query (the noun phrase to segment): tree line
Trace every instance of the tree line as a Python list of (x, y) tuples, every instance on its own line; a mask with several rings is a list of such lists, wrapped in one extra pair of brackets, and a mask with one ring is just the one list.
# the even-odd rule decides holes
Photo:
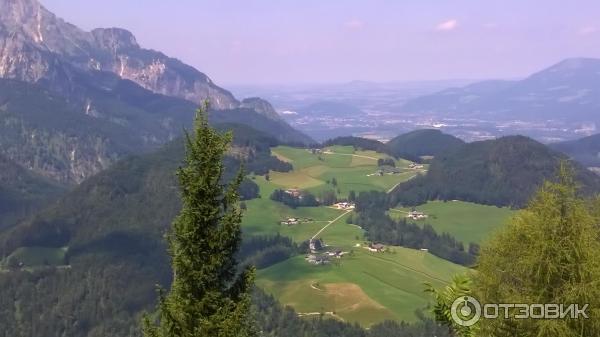
[(434, 255), (455, 263), (467, 266), (472, 266), (479, 252), (479, 245), (475, 243), (469, 243), (467, 247), (448, 233), (438, 234), (431, 225), (427, 224), (421, 226), (416, 224), (407, 222), (405, 218), (397, 220), (393, 219), (386, 213), (389, 209), (387, 195), (382, 192), (370, 191), (372, 192), (360, 192), (356, 200), (356, 216), (348, 218), (348, 222), (361, 226), (365, 231), (365, 235), (370, 241), (416, 249), (426, 249)]

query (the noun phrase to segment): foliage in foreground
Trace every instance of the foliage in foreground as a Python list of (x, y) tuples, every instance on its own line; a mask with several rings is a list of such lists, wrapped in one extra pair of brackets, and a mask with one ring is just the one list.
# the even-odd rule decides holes
[[(511, 336), (600, 336), (600, 240), (598, 200), (592, 201), (580, 198), (571, 167), (562, 162), (556, 182), (546, 182), (532, 199), (527, 208), (519, 212), (512, 222), (482, 249), (471, 290), (468, 283), (450, 285), (445, 292), (433, 291), (436, 302), (434, 309), (438, 322), (449, 326), (460, 336), (472, 336), (475, 330), (478, 336), (506, 337)], [(448, 309), (454, 298), (470, 293), (482, 304), (554, 304), (568, 306), (576, 303), (581, 309), (585, 304), (589, 305), (587, 312), (589, 319), (568, 317), (555, 319), (516, 319), (515, 314), (523, 312), (512, 307), (506, 319), (502, 310), (497, 318), (482, 318), (472, 329), (465, 329), (451, 322)]]
[(200, 109), (196, 117), (194, 135), (187, 135), (185, 165), (177, 171), (180, 186), (183, 206), (168, 235), (169, 252), (172, 260), (173, 278), (169, 294), (160, 291), (157, 324), (149, 317), (145, 317), (143, 326), (144, 334), (149, 337), (170, 336), (254, 336), (256, 332), (250, 317), (250, 292), (254, 277), (253, 268), (247, 267), (239, 274), (236, 256), (241, 242), (241, 211), (237, 205), (239, 198), (237, 190), (243, 178), (242, 172), (228, 185), (223, 185), (222, 176), (224, 171), (223, 158), (230, 145), (232, 138), (230, 133), (222, 135), (210, 127), (204, 110)]

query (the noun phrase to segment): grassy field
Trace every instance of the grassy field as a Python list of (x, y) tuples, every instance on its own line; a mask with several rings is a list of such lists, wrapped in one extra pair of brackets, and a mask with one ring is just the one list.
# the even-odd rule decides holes
[[(490, 236), (494, 231), (503, 225), (514, 215), (515, 211), (508, 208), (501, 208), (494, 206), (481, 205), (473, 203), (458, 201), (450, 201), (446, 202), (438, 201), (432, 201), (415, 208), (423, 212), (428, 215), (427, 219), (415, 221), (411, 220), (412, 223), (422, 224), (426, 223), (430, 224), (439, 232), (447, 232), (454, 236), (465, 243), (473, 242), (480, 243)], [(395, 209), (390, 211), (390, 215), (397, 217), (405, 217), (407, 212), (411, 209)]]
[(45, 266), (60, 266), (65, 264), (65, 258), (67, 250), (67, 247), (59, 248), (33, 247), (21, 247), (16, 250), (9, 256), (5, 259), (4, 264), (13, 259), (19, 262), (23, 263), (23, 267), (27, 268)]
[[(293, 209), (279, 202), (272, 201), (269, 197), (273, 191), (280, 187), (270, 182), (265, 180), (264, 176), (258, 176), (253, 179), (259, 185), (261, 198), (246, 201), (247, 209), (244, 214), (242, 225), (245, 233), (249, 235), (263, 235), (279, 233), (300, 242), (307, 240), (330, 220), (335, 218), (343, 213), (343, 211), (326, 207), (301, 207)], [(312, 218), (313, 222), (290, 226), (280, 224), (281, 221), (290, 217), (303, 218)]]
[[(309, 264), (301, 255), (259, 271), (257, 277), (257, 284), (278, 298), (282, 303), (293, 306), (301, 315), (309, 316), (321, 313), (347, 321), (356, 322), (366, 326), (388, 319), (411, 321), (415, 319), (415, 310), (426, 306), (430, 298), (423, 292), (425, 281), (442, 287), (455, 273), (463, 273), (466, 269), (425, 252), (398, 247), (390, 247), (388, 252), (376, 253), (365, 250), (364, 231), (357, 226), (346, 223), (346, 219), (351, 213), (327, 207), (291, 208), (268, 198), (276, 188), (296, 188), (307, 189), (318, 196), (319, 192), (335, 188), (328, 181), (337, 179), (340, 196), (345, 196), (350, 190), (361, 191), (376, 190), (385, 191), (415, 175), (415, 171), (408, 168), (409, 162), (401, 160), (396, 162), (396, 166), (403, 169), (401, 174), (377, 176), (377, 159), (388, 156), (370, 151), (354, 151), (352, 147), (335, 147), (325, 149), (322, 154), (313, 154), (305, 149), (278, 147), (272, 151), (278, 157), (293, 164), (295, 171), (284, 173), (271, 172), (269, 182), (262, 176), (252, 177), (260, 188), (261, 198), (248, 201), (243, 223), (245, 235), (270, 234), (279, 233), (300, 242), (307, 240), (314, 236), (322, 239), (329, 248), (336, 248), (348, 253), (341, 259), (333, 259), (332, 264), (320, 266)], [(279, 223), (289, 217), (310, 218), (314, 221), (290, 226)]]
[(465, 268), (438, 258), (426, 252), (397, 247), (393, 247), (389, 253), (372, 253), (363, 248), (354, 247), (352, 256), (345, 256), (336, 263), (322, 266), (311, 265), (305, 261), (303, 256), (296, 257), (258, 272), (257, 284), (278, 298), (282, 303), (293, 306), (300, 313), (330, 312), (347, 321), (356, 322), (366, 326), (388, 319), (411, 321), (415, 319), (415, 310), (426, 306), (430, 300), (423, 291), (425, 282), (441, 287), (455, 274), (465, 272)]
[[(380, 175), (376, 174), (378, 171), (377, 160), (381, 158), (390, 158), (387, 155), (370, 151), (355, 151), (351, 146), (335, 146), (323, 149), (322, 153), (314, 154), (307, 150), (303, 149), (281, 146), (273, 149), (273, 153), (279, 158), (291, 163), (294, 167), (294, 171), (284, 173), (274, 172), (270, 174), (271, 182), (281, 187), (293, 187), (307, 190), (318, 196), (322, 192), (328, 190), (336, 191), (340, 197), (346, 197), (349, 191), (353, 190), (357, 192), (373, 190), (387, 191), (399, 183), (408, 180), (416, 175), (417, 171), (408, 168), (410, 161), (396, 160), (396, 167), (400, 169), (400, 173)], [(332, 183), (334, 177), (337, 182), (336, 187)]]

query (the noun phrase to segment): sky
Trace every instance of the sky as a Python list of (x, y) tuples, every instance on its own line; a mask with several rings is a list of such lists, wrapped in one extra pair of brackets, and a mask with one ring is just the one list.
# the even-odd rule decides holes
[(570, 57), (600, 57), (600, 1), (594, 0), (355, 0), (136, 0), (41, 0), (42, 4), (60, 17), (86, 30), (98, 27), (120, 27), (133, 31), (142, 47), (158, 50), (180, 59), (207, 74), (218, 84), (278, 84), (331, 83), (358, 80), (384, 82), (454, 79), (520, 78)]

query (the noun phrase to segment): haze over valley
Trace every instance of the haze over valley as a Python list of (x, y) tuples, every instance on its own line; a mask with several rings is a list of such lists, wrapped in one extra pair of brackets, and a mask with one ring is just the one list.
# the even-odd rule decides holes
[[(563, 1), (370, 1), (346, 0), (316, 1), (218, 0), (194, 1), (0, 0), (0, 335), (15, 337), (417, 337), (600, 336), (600, 86), (599, 3), (589, 0), (568, 7)], [(530, 308), (531, 316), (488, 315), (487, 307)], [(563, 308), (577, 308), (560, 317), (534, 315), (534, 308)], [(574, 317), (589, 308), (589, 318)]]

